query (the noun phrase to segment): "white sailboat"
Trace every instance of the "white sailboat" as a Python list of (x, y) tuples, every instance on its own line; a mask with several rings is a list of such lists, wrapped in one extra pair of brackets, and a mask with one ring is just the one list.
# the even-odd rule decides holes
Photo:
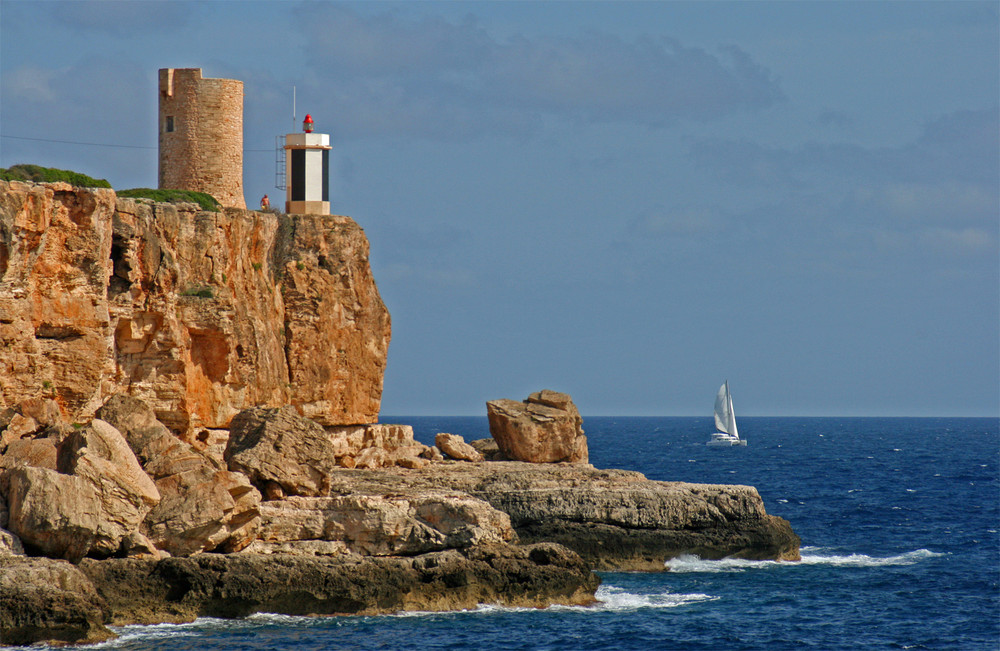
[(739, 437), (728, 380), (720, 388), (716, 397), (714, 411), (715, 425), (718, 431), (712, 434), (710, 441), (705, 444), (711, 446), (747, 446), (747, 441)]

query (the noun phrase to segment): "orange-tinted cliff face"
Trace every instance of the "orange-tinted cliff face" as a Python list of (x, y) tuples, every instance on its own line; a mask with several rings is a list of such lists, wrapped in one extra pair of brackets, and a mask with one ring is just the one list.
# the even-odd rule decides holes
[(239, 410), (258, 405), (294, 405), (302, 414), (327, 426), (377, 422), (390, 332), (390, 319), (371, 274), (365, 233), (349, 217), (264, 214), (236, 209), (205, 213), (192, 204), (166, 204), (119, 198), (110, 190), (0, 181), (0, 409), (40, 395), (56, 398), (69, 420), (87, 420), (110, 395), (123, 392), (148, 402), (164, 424), (186, 437), (198, 430), (225, 427)]

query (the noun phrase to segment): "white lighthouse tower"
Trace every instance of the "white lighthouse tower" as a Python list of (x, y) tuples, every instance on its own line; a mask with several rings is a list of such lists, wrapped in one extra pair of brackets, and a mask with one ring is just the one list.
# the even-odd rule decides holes
[(331, 148), (328, 134), (313, 133), (313, 119), (307, 114), (303, 122), (303, 133), (286, 134), (284, 147), (286, 155), (286, 214), (330, 214), (329, 187), (329, 153)]

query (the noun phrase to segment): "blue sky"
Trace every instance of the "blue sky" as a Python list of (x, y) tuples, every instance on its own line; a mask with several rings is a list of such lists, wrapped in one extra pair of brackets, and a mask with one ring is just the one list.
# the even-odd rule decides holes
[[(1000, 61), (998, 2), (516, 2), (309, 3), (287, 2), (3, 2), (0, 9), (0, 167), (27, 161), (107, 178), (116, 189), (156, 186), (156, 77), (161, 67), (202, 67), (205, 76), (241, 79), (245, 85), (245, 187), (248, 206), (274, 190), (274, 137), (292, 129), (292, 87), (296, 89), (298, 121), (308, 112), (333, 141), (332, 210), (358, 220), (371, 240), (373, 271), (394, 322), (382, 414), (485, 414), (485, 400), (522, 397), (543, 387), (570, 393), (584, 415), (708, 415), (720, 382), (729, 378), (738, 412), (749, 415), (999, 415), (1000, 411)], [(99, 147), (47, 140), (123, 145)]]

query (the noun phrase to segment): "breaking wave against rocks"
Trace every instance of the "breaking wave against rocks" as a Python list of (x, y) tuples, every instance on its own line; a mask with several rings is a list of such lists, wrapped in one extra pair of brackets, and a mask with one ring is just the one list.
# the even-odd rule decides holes
[(801, 547), (801, 561), (760, 561), (731, 558), (716, 560), (706, 560), (694, 555), (683, 555), (665, 563), (666, 568), (673, 572), (720, 572), (780, 568), (794, 569), (806, 566), (821, 565), (835, 567), (877, 567), (914, 564), (922, 560), (948, 555), (923, 549), (887, 557), (878, 557), (865, 554), (836, 554), (822, 548), (812, 547)]

